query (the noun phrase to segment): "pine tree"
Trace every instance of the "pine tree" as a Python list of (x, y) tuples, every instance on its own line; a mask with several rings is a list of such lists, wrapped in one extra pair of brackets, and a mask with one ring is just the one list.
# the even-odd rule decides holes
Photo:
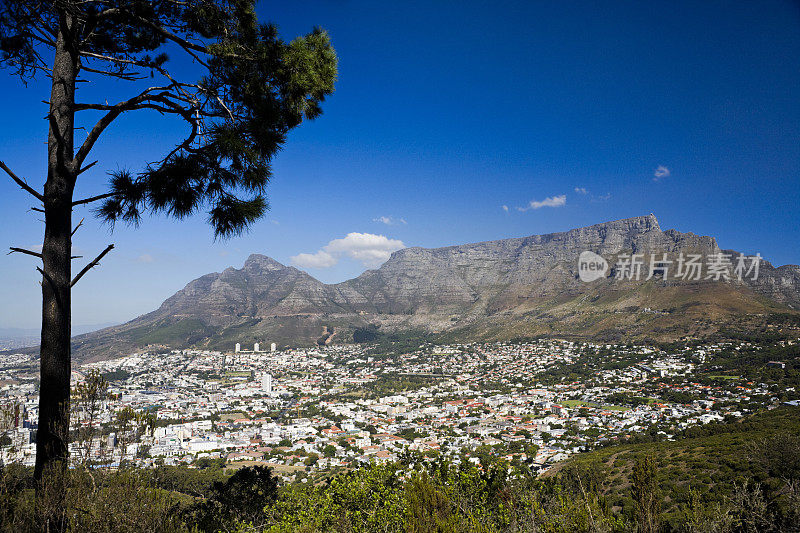
[[(264, 193), (271, 174), (271, 160), (292, 128), (319, 115), (324, 98), (333, 92), (338, 60), (325, 31), (317, 29), (288, 43), (281, 40), (274, 25), (258, 23), (253, 0), (5, 0), (0, 7), (0, 63), (25, 82), (44, 76), (50, 80), (47, 174), (42, 190), (36, 190), (1, 161), (0, 167), (41, 205), (33, 208), (44, 213), (45, 228), (42, 252), (11, 248), (41, 259), (43, 310), (42, 316), (40, 404), (35, 476), (40, 482), (47, 468), (65, 469), (68, 457), (70, 370), (71, 288), (114, 247), (110, 245), (73, 278), (72, 270), (73, 207), (102, 201), (96, 211), (104, 221), (137, 224), (144, 213), (162, 213), (180, 219), (206, 209), (216, 237), (237, 235), (265, 213), (268, 207)], [(73, 199), (76, 180), (96, 162), (88, 162), (92, 149), (111, 123), (127, 113), (148, 110), (185, 121), (188, 134), (165, 155), (157, 154), (138, 172), (123, 170), (111, 174), (108, 192), (91, 198)], [(94, 78), (112, 78), (128, 82), (132, 94), (89, 101), (79, 100), (76, 82)], [(183, 54), (195, 70), (192, 80), (171, 71), (166, 49)], [(87, 137), (78, 147), (75, 143), (76, 124), (87, 124)]]

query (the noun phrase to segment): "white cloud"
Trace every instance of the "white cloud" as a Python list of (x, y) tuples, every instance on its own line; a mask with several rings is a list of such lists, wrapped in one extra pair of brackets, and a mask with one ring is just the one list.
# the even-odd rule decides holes
[(343, 238), (332, 240), (320, 250), (314, 254), (302, 253), (290, 258), (293, 264), (305, 268), (328, 268), (336, 265), (342, 256), (347, 256), (360, 262), (368, 268), (377, 268), (390, 257), (391, 253), (405, 247), (402, 241), (394, 239), (390, 239), (383, 235), (364, 233), (352, 232)]
[(328, 268), (338, 264), (338, 259), (327, 252), (323, 250), (320, 250), (313, 254), (305, 253), (301, 253), (290, 258), (293, 264), (302, 268)]
[(407, 224), (406, 219), (389, 216), (379, 216), (381, 217), (374, 218), (373, 221), (389, 225), (403, 224)]
[(509, 212), (509, 207), (507, 205), (503, 205), (501, 206), (502, 208), (505, 212)]
[(663, 165), (659, 165), (654, 172), (654, 176), (653, 180), (656, 181), (660, 180), (662, 178), (669, 177), (671, 173), (669, 169)]
[(566, 195), (560, 195), (558, 196), (548, 197), (541, 201), (531, 200), (526, 207), (517, 207), (517, 210), (522, 211), (526, 211), (531, 209), (535, 210), (544, 207), (558, 207), (566, 205)]
[(390, 239), (382, 235), (378, 235), (366, 233), (351, 232), (345, 238), (333, 240), (323, 249), (328, 252), (345, 254), (369, 267), (376, 267), (388, 259), (391, 253), (405, 247), (402, 241), (394, 239)]
[(155, 260), (154, 259), (150, 254), (141, 254), (136, 260), (137, 262), (144, 263), (151, 263)]
[(580, 187), (575, 187), (574, 190), (577, 193), (584, 195), (588, 194), (588, 192), (586, 188)]

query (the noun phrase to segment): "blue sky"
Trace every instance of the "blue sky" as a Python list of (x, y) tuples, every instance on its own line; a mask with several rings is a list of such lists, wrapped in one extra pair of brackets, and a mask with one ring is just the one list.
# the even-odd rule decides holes
[[(76, 252), (92, 257), (110, 242), (118, 247), (73, 291), (74, 324), (121, 322), (151, 310), (194, 277), (241, 264), (250, 253), (262, 253), (288, 264), (326, 266), (306, 269), (323, 282), (343, 281), (378, 263), (388, 251), (402, 245), (432, 247), (558, 231), (653, 212), (663, 227), (715, 236), (722, 247), (760, 254), (775, 264), (800, 263), (800, 6), (792, 1), (742, 2), (377, 2), (300, 1), (259, 5), (261, 19), (276, 21), (286, 39), (320, 26), (329, 31), (340, 58), (340, 79), (322, 117), (295, 130), (277, 160), (269, 195), (273, 210), (244, 237), (215, 243), (204, 214), (183, 222), (148, 217), (139, 229), (118, 226), (112, 234), (82, 209), (74, 218), (88, 217), (75, 239)], [(0, 158), (38, 187), (45, 171), (45, 100), (50, 90), (44, 79), (24, 85), (2, 70), (3, 120), (0, 132)], [(102, 193), (108, 169), (135, 169), (165, 153), (184, 133), (182, 126), (146, 113), (126, 116), (110, 128), (93, 155), (100, 163), (80, 178), (77, 195)], [(1, 256), (0, 327), (37, 327), (40, 315), (40, 290), (33, 257)], [(33, 247), (42, 242), (42, 225), (27, 196), (4, 177), (0, 185), (0, 244)], [(133, 90), (124, 84), (97, 83), (81, 87), (84, 96), (120, 101)], [(172, 68), (191, 73), (190, 66), (175, 56)]]

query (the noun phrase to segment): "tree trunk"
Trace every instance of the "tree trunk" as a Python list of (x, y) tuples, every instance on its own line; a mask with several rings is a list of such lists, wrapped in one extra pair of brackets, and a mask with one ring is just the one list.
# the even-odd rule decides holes
[(42, 517), (48, 530), (60, 530), (64, 528), (63, 517), (64, 477), (69, 457), (68, 445), (69, 433), (71, 354), (70, 342), (71, 334), (71, 215), (75, 173), (73, 168), (74, 98), (78, 65), (72, 18), (62, 13), (53, 67), (49, 120), (48, 153), (48, 174), (44, 189), (45, 230), (42, 252), (43, 267), (42, 292), (43, 299), (40, 356), (40, 398), (34, 475), (37, 482), (37, 506), (41, 505)]

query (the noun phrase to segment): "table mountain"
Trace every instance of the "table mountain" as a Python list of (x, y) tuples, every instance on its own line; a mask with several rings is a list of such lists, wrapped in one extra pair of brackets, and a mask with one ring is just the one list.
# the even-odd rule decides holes
[[(614, 340), (633, 339), (671, 340), (724, 333), (732, 328), (765, 328), (765, 318), (800, 309), (800, 267), (792, 264), (776, 268), (761, 260), (757, 278), (735, 275), (739, 253), (718, 248), (715, 238), (670, 230), (662, 231), (654, 214), (555, 233), (431, 249), (412, 247), (395, 252), (381, 267), (339, 284), (324, 284), (304, 272), (259, 254), (250, 255), (241, 269), (230, 268), (195, 279), (152, 312), (123, 325), (74, 338), (77, 357), (106, 358), (153, 344), (175, 347), (200, 346), (230, 350), (237, 341), (246, 347), (254, 342), (300, 345), (318, 342), (324, 331), (328, 342), (351, 342), (354, 331), (365, 331), (377, 336), (401, 332), (429, 333), (468, 339), (504, 339), (544, 334)], [(723, 258), (730, 278), (693, 280), (675, 279), (679, 259), (692, 255)], [(587, 249), (607, 259), (610, 267), (604, 276), (589, 283), (580, 280), (577, 257)], [(643, 262), (640, 279), (629, 279), (620, 258), (639, 253)], [(656, 255), (663, 269), (647, 280), (651, 253)], [(746, 266), (751, 266), (752, 256), (743, 257)]]

